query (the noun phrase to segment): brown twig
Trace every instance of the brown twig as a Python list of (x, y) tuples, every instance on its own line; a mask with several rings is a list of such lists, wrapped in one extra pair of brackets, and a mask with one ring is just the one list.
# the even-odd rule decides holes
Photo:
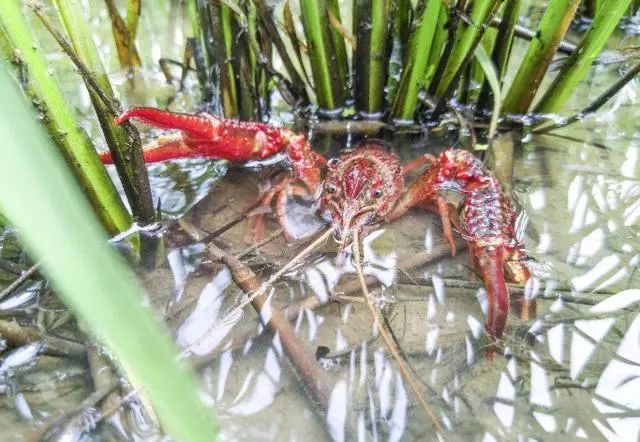
[(283, 228), (280, 228), (275, 231), (255, 244), (247, 248), (241, 252), (235, 258), (240, 259), (258, 249), (264, 245), (274, 240), (283, 234), (284, 230)]
[(37, 263), (25, 271), (15, 280), (0, 293), (0, 300), (1, 300), (10, 294), (14, 292), (17, 288), (38, 271), (39, 263)]
[(364, 275), (362, 269), (362, 265), (360, 255), (361, 253), (359, 241), (359, 235), (356, 229), (353, 235), (353, 241), (354, 255), (356, 271), (365, 302), (371, 313), (374, 318), (374, 323), (378, 325), (378, 330), (389, 353), (396, 364), (398, 369), (405, 380), (416, 397), (421, 407), (442, 439), (444, 440), (444, 430), (431, 407), (426, 401), (418, 385), (405, 362), (400, 356), (396, 347), (391, 337), (379, 315), (377, 307), (373, 305)]
[(40, 341), (44, 346), (44, 352), (50, 355), (72, 357), (84, 356), (86, 352), (83, 344), (73, 341), (53, 336), (46, 336), (31, 327), (23, 326), (14, 321), (8, 321), (0, 319), (0, 337), (4, 338), (12, 346), (18, 346)]
[[(329, 403), (329, 390), (324, 376), (313, 357), (296, 336), (292, 327), (284, 315), (276, 310), (271, 310), (268, 306), (268, 296), (263, 288), (266, 284), (260, 284), (257, 277), (253, 271), (234, 256), (210, 243), (208, 246), (208, 250), (212, 257), (223, 262), (229, 268), (236, 283), (245, 293), (250, 294), (262, 292), (259, 296), (252, 296), (251, 304), (259, 315), (265, 326), (269, 327), (273, 332), (278, 334), (283, 347), (290, 359), (296, 370), (304, 381), (315, 402), (322, 409), (322, 414), (326, 415)], [(262, 316), (268, 311), (269, 318)], [(268, 281), (273, 281), (273, 277)]]
[(62, 423), (66, 421), (70, 423), (74, 418), (85, 413), (93, 408), (115, 389), (118, 385), (118, 382), (115, 378), (112, 383), (96, 390), (88, 396), (78, 405), (60, 415), (53, 416), (33, 430), (34, 431), (25, 438), (30, 441), (53, 440), (55, 436), (63, 434), (68, 425), (59, 428)]
[[(329, 236), (333, 233), (333, 228), (329, 228), (321, 235), (307, 246), (286, 264), (271, 276), (266, 282), (262, 284), (255, 290), (246, 293), (245, 298), (237, 305), (228, 312), (214, 328), (222, 324), (226, 324), (231, 323), (242, 316), (242, 311), (247, 304), (252, 304), (255, 299), (259, 297), (264, 296), (267, 292), (279, 278), (294, 267), (299, 264), (301, 260), (327, 240)], [(242, 265), (252, 272), (250, 268), (243, 263)], [(212, 246), (218, 249), (212, 242), (207, 245)], [(183, 353), (188, 353), (190, 349), (186, 349)], [(205, 337), (208, 333), (206, 332), (201, 339)], [(234, 257), (238, 262), (238, 259)]]

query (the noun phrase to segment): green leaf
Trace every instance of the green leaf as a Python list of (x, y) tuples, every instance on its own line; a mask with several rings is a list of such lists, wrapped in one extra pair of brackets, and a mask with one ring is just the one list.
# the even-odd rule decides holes
[(25, 246), (34, 260), (41, 260), (41, 268), (67, 305), (91, 330), (93, 334), (108, 346), (121, 365), (144, 385), (164, 428), (177, 441), (209, 441), (215, 438), (216, 428), (210, 413), (198, 399), (196, 383), (193, 375), (177, 364), (175, 347), (171, 344), (168, 334), (143, 305), (143, 293), (134, 281), (134, 276), (114, 250), (107, 246), (105, 235), (61, 157), (52, 145), (7, 72), (5, 64), (0, 64), (0, 95), (3, 101), (0, 114), (0, 210), (19, 230)]
[(492, 115), (489, 127), (488, 139), (492, 140), (495, 134), (502, 103), (500, 85), (500, 83), (495, 65), (487, 53), (483, 45), (478, 45), (475, 50), (475, 56), (484, 73), (494, 95)]

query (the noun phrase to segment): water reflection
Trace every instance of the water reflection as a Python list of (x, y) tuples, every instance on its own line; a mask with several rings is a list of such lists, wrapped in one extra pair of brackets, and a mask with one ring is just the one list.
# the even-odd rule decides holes
[[(453, 439), (471, 434), (483, 434), (482, 440), (544, 439), (549, 435), (577, 438), (637, 439), (640, 426), (637, 416), (640, 393), (640, 321), (638, 311), (640, 292), (627, 286), (638, 283), (637, 223), (639, 210), (637, 181), (584, 166), (585, 152), (575, 147), (561, 162), (553, 157), (561, 153), (534, 148), (524, 157), (517, 192), (530, 219), (526, 240), (528, 252), (536, 258), (532, 266), (536, 275), (521, 292), (528, 299), (538, 298), (538, 316), (525, 322), (510, 314), (502, 348), (505, 355), (490, 363), (484, 358), (486, 294), (482, 284), (461, 288), (449, 285), (455, 280), (474, 281), (464, 254), (454, 260), (438, 261), (416, 271), (398, 270), (407, 255), (437, 249), (442, 236), (429, 214), (417, 213), (412, 218), (385, 227), (364, 239), (365, 273), (377, 281), (372, 288), (405, 355), (445, 428)], [(436, 440), (397, 369), (381, 345), (368, 313), (348, 284), (355, 279), (351, 251), (342, 256), (333, 253), (317, 254), (286, 276), (286, 281), (273, 292), (270, 308), (279, 308), (313, 296), (318, 302), (311, 308), (303, 308), (292, 323), (297, 334), (310, 348), (327, 347), (318, 361), (332, 380), (329, 408), (322, 423), (313, 418), (313, 407), (305, 402), (274, 338), (247, 315), (239, 323), (208, 341), (201, 354), (220, 348), (216, 364), (212, 369), (212, 394), (223, 413), (269, 423), (273, 435), (306, 435), (321, 441), (325, 430), (333, 440)], [(237, 294), (221, 270), (198, 296), (198, 304), (179, 328), (179, 337), (190, 329), (194, 337), (210, 328)], [(291, 422), (275, 425), (274, 413), (295, 413), (305, 409), (304, 425)], [(231, 341), (238, 327), (260, 331), (242, 345)], [(610, 156), (606, 161), (630, 171), (629, 159), (638, 157), (627, 153), (622, 157)], [(547, 170), (538, 169), (542, 156)], [(188, 275), (183, 290), (189, 291)]]

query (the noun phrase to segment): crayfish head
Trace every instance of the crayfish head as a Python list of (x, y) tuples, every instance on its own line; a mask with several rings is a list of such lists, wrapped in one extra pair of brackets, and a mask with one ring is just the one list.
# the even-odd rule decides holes
[(320, 196), (320, 204), (333, 226), (341, 250), (346, 247), (355, 232), (360, 233), (367, 226), (377, 222), (392, 210), (404, 188), (404, 180), (397, 156), (385, 148), (376, 144), (369, 144), (330, 160)]

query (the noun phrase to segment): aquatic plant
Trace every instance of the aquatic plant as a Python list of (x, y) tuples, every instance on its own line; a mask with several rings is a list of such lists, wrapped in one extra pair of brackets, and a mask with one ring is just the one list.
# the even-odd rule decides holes
[[(283, 61), (284, 70), (268, 69), (269, 74), (276, 73), (286, 84), (299, 86), (290, 102), (298, 105), (315, 104), (325, 117), (341, 117), (379, 118), (392, 122), (437, 121), (453, 99), (477, 109), (476, 118), (486, 119), (495, 95), (477, 58), (476, 48), (481, 44), (495, 66), (501, 90), (501, 115), (535, 112), (561, 112), (562, 107), (626, 12), (632, 9), (631, 0), (614, 0), (605, 8), (586, 5), (584, 10), (593, 17), (580, 43), (560, 69), (551, 85), (544, 91), (538, 90), (549, 73), (549, 66), (559, 49), (580, 4), (580, 0), (550, 0), (542, 18), (534, 31), (515, 33), (522, 1), (476, 0), (421, 0), (415, 6), (409, 1), (392, 2), (385, 0), (355, 0), (351, 7), (352, 23), (344, 23), (346, 5), (322, 0), (289, 0), (273, 12), (260, 0), (246, 3), (223, 2), (231, 7), (232, 15), (247, 27), (247, 5), (255, 4), (260, 13), (252, 16), (250, 22), (256, 27), (270, 30), (262, 35), (277, 48), (277, 57)], [(193, 23), (207, 23), (211, 34), (215, 29), (205, 15), (210, 3), (192, 0)], [(524, 57), (515, 68), (511, 54), (514, 39), (524, 35), (530, 38)], [(217, 44), (205, 45), (204, 29), (199, 24), (195, 28), (200, 52), (211, 51)], [(234, 96), (232, 88), (221, 83), (217, 99), (227, 109), (228, 96)], [(274, 53), (259, 51), (260, 45), (254, 45), (258, 51), (257, 55), (266, 65), (274, 61)], [(242, 60), (242, 55), (227, 55), (226, 68)], [(296, 27), (291, 20), (292, 11), (299, 8), (301, 20)], [(240, 27), (236, 32), (234, 41), (247, 39)], [(510, 69), (517, 70), (513, 80), (505, 82)], [(269, 97), (254, 95), (255, 103), (268, 101)], [(533, 109), (532, 104), (539, 95), (543, 96)], [(236, 115), (225, 110), (225, 116)]]
[(167, 432), (177, 440), (203, 441), (212, 439), (216, 433), (216, 425), (198, 397), (195, 379), (176, 360), (177, 353), (168, 336), (142, 303), (143, 295), (132, 274), (123, 261), (109, 246), (100, 225), (83, 198), (61, 157), (51, 144), (4, 67), (0, 64), (0, 92), (4, 104), (0, 109), (0, 134), (4, 159), (0, 164), (0, 210), (19, 229), (25, 246), (34, 260), (39, 260), (40, 271), (47, 276), (67, 305), (90, 330), (97, 340), (108, 345), (120, 366), (134, 379), (144, 380), (144, 392), (151, 398), (154, 408)]

